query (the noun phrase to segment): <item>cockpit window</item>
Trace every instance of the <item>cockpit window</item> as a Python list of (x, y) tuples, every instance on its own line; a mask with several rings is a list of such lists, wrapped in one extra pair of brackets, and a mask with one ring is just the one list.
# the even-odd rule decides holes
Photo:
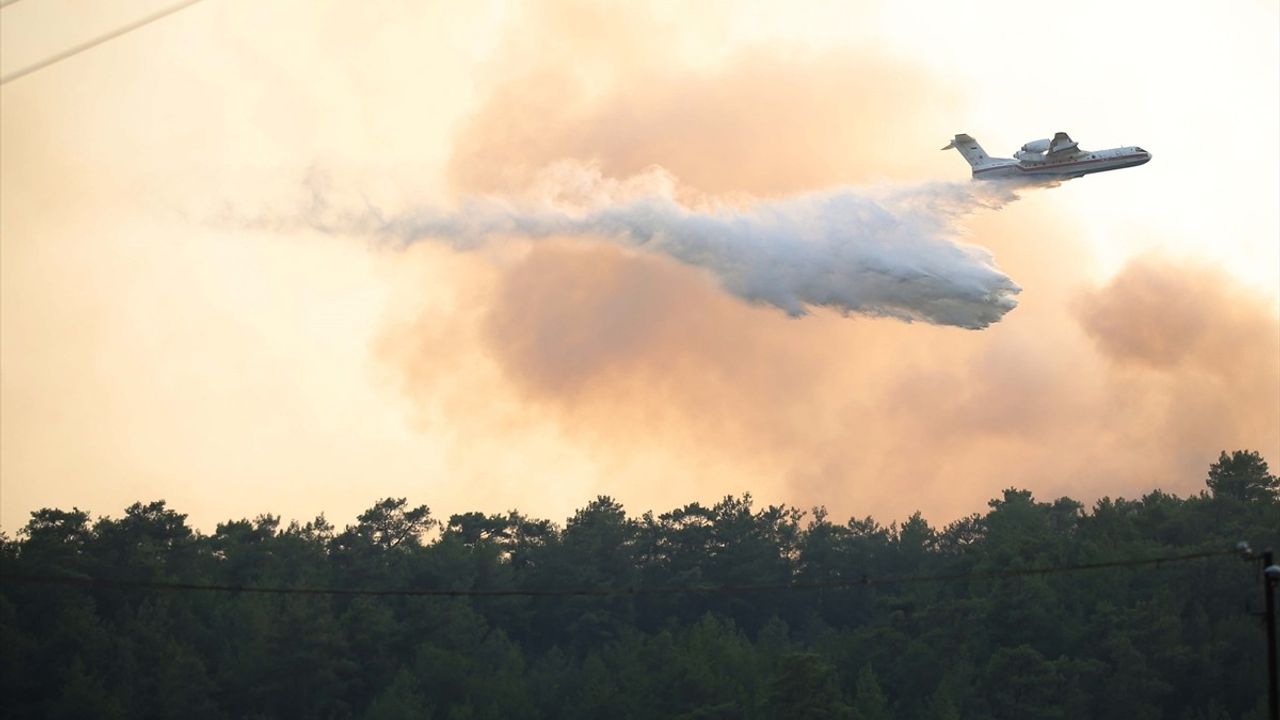
[(1138, 152), (1146, 152), (1140, 147), (1135, 147), (1134, 149)]

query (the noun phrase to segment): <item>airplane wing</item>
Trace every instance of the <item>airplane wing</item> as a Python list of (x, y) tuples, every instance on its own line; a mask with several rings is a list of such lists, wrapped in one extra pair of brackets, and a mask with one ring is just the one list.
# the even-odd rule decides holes
[(1051, 141), (1047, 156), (1055, 156), (1076, 151), (1078, 146), (1077, 142), (1072, 140), (1065, 132), (1056, 132)]

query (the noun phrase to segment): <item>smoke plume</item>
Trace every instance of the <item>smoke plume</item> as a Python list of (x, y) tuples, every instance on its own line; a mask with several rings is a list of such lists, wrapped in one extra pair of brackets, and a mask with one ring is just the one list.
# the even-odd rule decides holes
[(405, 245), (431, 240), (470, 250), (500, 238), (591, 237), (664, 255), (710, 272), (725, 290), (747, 301), (773, 305), (796, 317), (818, 306), (841, 312), (979, 329), (998, 321), (1015, 306), (1019, 287), (997, 267), (989, 251), (959, 241), (955, 219), (982, 207), (998, 207), (1015, 197), (1008, 188), (983, 184), (940, 183), (885, 190), (863, 190), (847, 187), (773, 199), (735, 202), (696, 196), (660, 167), (624, 180), (604, 178), (597, 167), (564, 160), (543, 171), (526, 197), (517, 198), (481, 197), (464, 200), (456, 211), (418, 208), (389, 215), (375, 208), (354, 212), (335, 211), (323, 192), (314, 198), (307, 223), (326, 232), (359, 233)]

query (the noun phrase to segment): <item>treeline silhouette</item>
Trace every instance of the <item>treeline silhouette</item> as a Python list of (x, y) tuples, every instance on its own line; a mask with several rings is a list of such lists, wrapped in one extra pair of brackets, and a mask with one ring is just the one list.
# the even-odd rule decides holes
[[(1280, 484), (1257, 452), (1235, 451), (1210, 466), (1205, 491), (1185, 499), (1157, 491), (1136, 500), (1102, 499), (1088, 509), (1069, 497), (1041, 503), (1025, 490), (1008, 489), (987, 510), (936, 529), (918, 515), (884, 527), (868, 517), (835, 523), (822, 508), (757, 507), (749, 495), (632, 518), (611, 498), (599, 497), (560, 525), (518, 514), (460, 513), (442, 522), (400, 498), (383, 499), (340, 531), (322, 517), (303, 524), (268, 515), (220, 524), (210, 536), (195, 531), (162, 501), (129, 506), (122, 517), (93, 519), (84, 510), (41, 509), (14, 538), (0, 537), (0, 700), (5, 718), (712, 718), (991, 719), (1088, 718), (1207, 720), (1265, 717), (1266, 680), (1259, 564), (1224, 555), (1164, 565), (1016, 575), (1019, 569), (1056, 568), (1228, 549), (1241, 540), (1280, 548)], [(387, 597), (192, 591), (147, 587), (147, 583), (275, 588), (529, 590), (717, 587), (722, 591), (589, 596)], [(860, 578), (947, 577), (935, 582), (858, 584)], [(742, 591), (733, 588), (790, 585), (819, 587)], [(90, 584), (49, 584), (34, 577)]]

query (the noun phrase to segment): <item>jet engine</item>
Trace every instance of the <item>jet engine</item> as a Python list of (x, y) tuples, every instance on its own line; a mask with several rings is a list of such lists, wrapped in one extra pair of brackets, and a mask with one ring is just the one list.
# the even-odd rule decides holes
[(1041, 160), (1046, 152), (1051, 148), (1051, 140), (1046, 138), (1032, 141), (1025, 144), (1014, 155), (1015, 158), (1021, 160)]
[(1051, 139), (1045, 138), (1028, 142), (1022, 146), (1021, 151), (1033, 153), (1043, 153), (1049, 151), (1051, 144)]

